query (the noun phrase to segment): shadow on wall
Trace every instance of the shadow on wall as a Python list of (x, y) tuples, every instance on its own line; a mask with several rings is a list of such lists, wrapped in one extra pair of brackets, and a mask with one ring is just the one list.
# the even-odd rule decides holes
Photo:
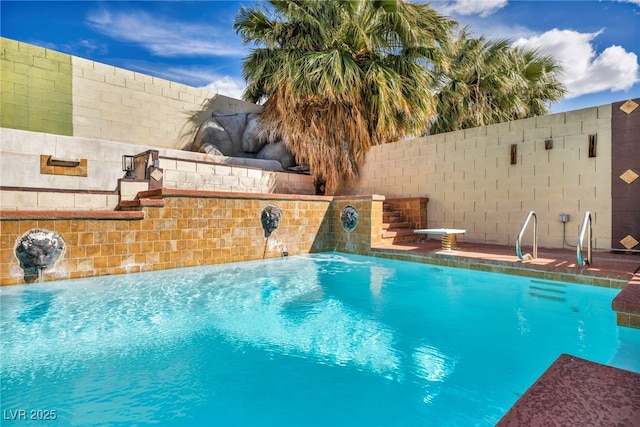
[(204, 102), (201, 109), (197, 111), (191, 111), (188, 119), (181, 133), (181, 140), (185, 150), (221, 156), (265, 160), (274, 160), (279, 162), (284, 170), (292, 169), (297, 171), (295, 157), (287, 148), (281, 140), (267, 140), (259, 135), (259, 125), (261, 106), (218, 95)]

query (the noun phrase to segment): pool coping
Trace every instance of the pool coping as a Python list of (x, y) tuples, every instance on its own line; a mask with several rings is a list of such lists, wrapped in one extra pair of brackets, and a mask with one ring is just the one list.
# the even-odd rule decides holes
[[(461, 250), (442, 250), (439, 241), (428, 243), (397, 245), (381, 245), (371, 247), (371, 255), (396, 259), (434, 264), (446, 266), (532, 277), (543, 279), (579, 283), (621, 289), (633, 279), (635, 272), (595, 268), (591, 266), (578, 266), (570, 264), (554, 263), (554, 258), (541, 256), (536, 260), (519, 260), (514, 251), (513, 255), (506, 255), (502, 253), (491, 253), (490, 249), (486, 251), (481, 244), (461, 244)], [(636, 267), (640, 270), (640, 256)], [(471, 247), (471, 251), (466, 250)]]
[(516, 426), (525, 426), (593, 425), (598, 426), (612, 425), (627, 426), (637, 425), (640, 418), (640, 374), (593, 362), (562, 353), (545, 372), (516, 402), (495, 426), (501, 427)]

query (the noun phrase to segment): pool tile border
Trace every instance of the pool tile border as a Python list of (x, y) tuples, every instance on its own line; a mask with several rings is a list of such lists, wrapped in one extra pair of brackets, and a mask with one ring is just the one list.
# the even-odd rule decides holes
[(381, 249), (373, 247), (369, 255), (385, 258), (438, 265), (443, 266), (481, 271), (501, 273), (511, 275), (531, 277), (541, 279), (577, 283), (611, 288), (622, 289), (628, 282), (628, 278), (615, 278), (604, 276), (589, 275), (582, 273), (553, 271), (531, 268), (526, 268), (524, 265), (520, 266), (515, 266), (511, 263), (507, 264), (497, 261), (485, 260), (472, 260), (468, 258), (460, 257), (452, 258), (451, 256), (435, 253), (408, 254), (388, 249)]

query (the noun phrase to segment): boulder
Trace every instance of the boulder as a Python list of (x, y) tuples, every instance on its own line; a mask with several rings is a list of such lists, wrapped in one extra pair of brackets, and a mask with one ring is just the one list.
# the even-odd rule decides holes
[(256, 158), (260, 159), (273, 160), (278, 160), (282, 165), (285, 170), (291, 167), (296, 165), (295, 159), (293, 155), (282, 141), (267, 144), (257, 153)]
[(204, 146), (214, 146), (218, 151), (224, 155), (232, 155), (234, 148), (231, 138), (229, 134), (217, 119), (212, 117), (213, 118), (208, 119), (202, 124), (195, 137), (192, 150), (197, 152), (200, 151), (208, 152), (206, 148), (200, 148)]
[(258, 153), (264, 146), (266, 144), (266, 140), (260, 137), (258, 133), (259, 121), (259, 115), (255, 114), (250, 114), (247, 119), (247, 124), (245, 128), (244, 132), (242, 136), (242, 151), (246, 153)]
[(241, 158), (257, 159), (256, 163), (272, 169), (275, 161), (279, 162), (284, 170), (296, 165), (295, 158), (282, 141), (269, 141), (265, 138), (260, 137), (258, 131), (260, 115), (244, 113), (225, 116), (218, 116), (207, 119), (201, 126), (196, 134), (191, 150), (214, 155)]
[(215, 117), (220, 125), (224, 128), (230, 137), (232, 145), (232, 151), (230, 154), (224, 153), (226, 155), (235, 155), (238, 153), (243, 151), (242, 143), (243, 137), (247, 123), (247, 114), (234, 114), (236, 115), (221, 116)]

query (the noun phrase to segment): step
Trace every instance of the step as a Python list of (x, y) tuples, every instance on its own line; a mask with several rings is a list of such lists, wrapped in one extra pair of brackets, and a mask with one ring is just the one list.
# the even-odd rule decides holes
[(145, 207), (164, 207), (164, 199), (136, 199), (134, 200), (121, 200), (115, 210), (120, 211), (138, 211)]
[(412, 228), (411, 227), (411, 223), (407, 222), (390, 222), (388, 223), (383, 223), (382, 226), (383, 230), (400, 229)]
[(390, 211), (392, 212), (383, 212), (383, 223), (395, 223), (402, 222), (402, 213), (400, 212)]

